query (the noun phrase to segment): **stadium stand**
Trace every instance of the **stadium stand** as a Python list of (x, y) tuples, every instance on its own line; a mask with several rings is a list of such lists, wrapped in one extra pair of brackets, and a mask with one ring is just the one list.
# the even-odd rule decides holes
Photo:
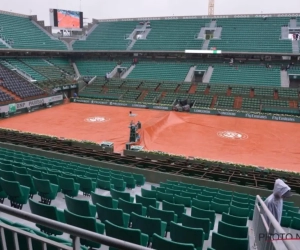
[[(16, 99), (16, 97), (19, 102), (20, 99), (24, 99), (32, 97), (38, 97), (46, 94), (45, 93), (45, 92), (15, 74), (10, 70), (0, 65), (0, 86), (4, 89), (0, 89), (1, 91), (1, 96), (0, 100), (3, 101), (11, 101)], [(8, 93), (3, 93), (5, 90), (16, 96), (13, 96)]]
[(82, 76), (99, 76), (103, 77), (107, 74), (105, 73), (109, 73), (118, 65), (118, 61), (106, 60), (102, 60), (75, 60), (77, 66), (79, 71)]
[(18, 15), (12, 14), (8, 14), (0, 13), (0, 24), (1, 30), (0, 32), (2, 39), (9, 43), (12, 48), (19, 49), (31, 49), (54, 50), (66, 50), (67, 48), (65, 44), (58, 40), (53, 38), (46, 34), (29, 19), (29, 17)]

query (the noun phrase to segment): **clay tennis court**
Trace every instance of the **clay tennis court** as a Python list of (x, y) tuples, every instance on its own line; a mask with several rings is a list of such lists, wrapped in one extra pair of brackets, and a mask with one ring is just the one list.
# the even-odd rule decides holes
[[(69, 103), (48, 109), (9, 118), (0, 122), (1, 127), (41, 134), (46, 134), (61, 137), (93, 141), (99, 143), (106, 141), (114, 142), (115, 152), (121, 152), (124, 148), (129, 139), (129, 124), (131, 120), (142, 122), (141, 143), (146, 150), (157, 150), (177, 154), (217, 160), (261, 166), (286, 170), (299, 171), (300, 154), (299, 143), (300, 133), (299, 124), (294, 123), (258, 120), (194, 114), (140, 109), (73, 103)], [(129, 117), (130, 109), (137, 117)]]
[(77, 18), (70, 15), (64, 15), (58, 12), (57, 14), (59, 23), (58, 22), (58, 27), (65, 28), (80, 28), (80, 19), (79, 17)]

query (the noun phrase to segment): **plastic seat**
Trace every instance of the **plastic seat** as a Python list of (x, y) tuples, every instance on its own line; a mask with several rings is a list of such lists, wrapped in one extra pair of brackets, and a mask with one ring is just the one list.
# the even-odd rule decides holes
[(296, 230), (300, 230), (300, 218), (298, 218), (294, 217), (291, 222), (290, 226), (291, 228)]
[(220, 204), (213, 201), (212, 201), (210, 205), (211, 210), (213, 210), (217, 213), (220, 214), (224, 213), (228, 213), (229, 211), (229, 207), (231, 206), (224, 204)]
[(180, 225), (173, 222), (171, 222), (170, 227), (170, 238), (175, 242), (181, 243), (192, 244), (194, 245), (196, 249), (201, 250), (202, 250), (205, 234), (201, 228), (192, 228)]
[(244, 226), (238, 226), (232, 225), (222, 221), (219, 221), (218, 228), (218, 233), (222, 235), (234, 238), (248, 238), (248, 227)]
[(133, 202), (134, 201), (134, 197), (130, 196), (130, 193), (123, 192), (112, 189), (111, 188), (110, 193), (113, 199), (119, 200), (118, 199), (120, 198), (124, 200), (129, 202)]
[(169, 232), (170, 230), (170, 222), (173, 221), (176, 223), (177, 221), (177, 214), (173, 211), (167, 211), (158, 209), (151, 206), (149, 206), (148, 211), (148, 216), (151, 218), (158, 218), (167, 223), (167, 227), (166, 231)]
[(1, 178), (5, 179), (3, 180), (12, 181), (16, 181), (15, 174), (13, 171), (10, 171), (0, 170), (0, 174)]
[(36, 193), (37, 195), (37, 191), (31, 176), (29, 174), (25, 174), (15, 173), (16, 182), (17, 181), (21, 184), (19, 185), (25, 186), (30, 188), (30, 198), (32, 198)]
[(96, 204), (96, 208), (98, 217), (99, 219), (102, 223), (106, 221), (107, 220), (116, 225), (127, 228), (129, 224), (130, 216), (129, 214), (125, 213), (120, 209), (117, 209), (109, 208), (99, 205), (101, 204)]
[(42, 179), (38, 179), (34, 177), (33, 176), (33, 181), (36, 188), (38, 192), (38, 194), (41, 198), (41, 203), (47, 204), (50, 205), (52, 200), (53, 200), (56, 198), (59, 187), (57, 185), (53, 184), (51, 184), (49, 180)]
[[(128, 242), (147, 247), (149, 238), (147, 234), (144, 234), (138, 229), (124, 228), (114, 224), (107, 220), (106, 222), (105, 220), (105, 225), (106, 235), (115, 238)], [(109, 249), (111, 250), (115, 250), (117, 248), (110, 247)]]
[(142, 196), (136, 195), (136, 203), (141, 203), (144, 207), (149, 208), (147, 207), (152, 206), (156, 208), (159, 208), (160, 203), (154, 198), (147, 198)]
[(94, 193), (96, 192), (91, 192), (91, 198), (94, 205), (98, 204), (97, 203), (105, 207), (112, 208), (118, 208), (118, 200), (113, 199), (111, 196), (104, 196)]
[(62, 193), (71, 197), (76, 197), (78, 194), (80, 185), (77, 182), (76, 184), (73, 178), (64, 178), (66, 177), (58, 176), (59, 186), (62, 191)]
[(174, 197), (173, 194), (170, 194), (157, 191), (156, 193), (157, 195), (157, 197), (156, 197), (158, 201), (167, 201), (171, 203), (175, 202), (174, 201)]
[(160, 250), (172, 249), (173, 250), (195, 250), (194, 245), (192, 244), (176, 243), (178, 242), (171, 241), (156, 234), (153, 234), (152, 247), (153, 249)]
[(212, 196), (201, 195), (197, 195), (197, 200), (206, 201), (211, 202), (212, 201), (214, 197)]
[(120, 198), (119, 201), (118, 208), (124, 210), (122, 211), (130, 215), (131, 215), (132, 211), (133, 212), (139, 215), (146, 216), (147, 212), (147, 208), (141, 205), (143, 204), (139, 203), (135, 203), (126, 201)]
[(29, 169), (27, 170), (29, 175), (38, 179), (43, 179), (42, 174), (43, 173), (39, 170), (31, 169)]
[(290, 227), (291, 226), (292, 218), (293, 217), (287, 216), (282, 216), (280, 225), (283, 227)]
[(230, 199), (220, 199), (215, 197), (212, 201), (216, 203), (226, 205), (230, 205), (231, 201)]
[(181, 196), (184, 197), (190, 197), (188, 198), (193, 199), (197, 197), (197, 193), (195, 192), (191, 192), (181, 191)]
[(136, 185), (139, 186), (143, 186), (145, 183), (145, 177), (141, 174), (132, 173), (133, 176), (136, 181)]
[(97, 186), (99, 189), (108, 190), (112, 190), (110, 189), (114, 187), (113, 185), (113, 183), (112, 185), (109, 179), (109, 181), (98, 179), (97, 182)]
[(215, 228), (214, 227), (216, 215), (215, 216), (215, 211), (211, 211), (210, 209), (210, 211), (201, 209), (194, 207), (192, 207), (191, 214), (192, 217), (202, 218), (206, 218), (210, 219), (211, 225), (211, 229)]
[(239, 217), (225, 213), (222, 214), (222, 219), (221, 219), (222, 221), (232, 225), (241, 226), (246, 226), (247, 224), (247, 222), (248, 218), (246, 217)]
[(230, 207), (230, 213), (228, 214), (240, 217), (249, 217), (249, 207), (248, 209), (246, 208), (242, 208), (236, 207), (232, 205)]
[(110, 182), (114, 185), (114, 189), (118, 191), (125, 191), (126, 187), (126, 182), (122, 179), (114, 178), (112, 177)]
[[(66, 222), (65, 219), (64, 212), (60, 210), (59, 210), (54, 206), (43, 204), (36, 202), (31, 199), (30, 198), (29, 203), (30, 209), (32, 213), (49, 219), (64, 223)], [(46, 233), (48, 234), (61, 235), (64, 233), (63, 232), (50, 228), (40, 225), (36, 224), (37, 227), (40, 228), (41, 231)]]
[(124, 174), (124, 180), (126, 183), (126, 187), (130, 189), (134, 189), (136, 186), (136, 181), (133, 176), (125, 176)]
[(0, 203), (4, 204), (3, 203), (5, 198), (7, 198), (7, 195), (4, 190), (3, 191), (1, 184), (0, 186)]
[(93, 192), (94, 192), (96, 188), (96, 183), (91, 181), (91, 179), (80, 176), (78, 176), (76, 181), (78, 182), (80, 186), (79, 190), (82, 191), (84, 196), (90, 196), (92, 191)]
[(192, 206), (198, 208), (206, 210), (210, 210), (210, 202), (208, 201), (202, 201), (197, 199), (193, 199), (192, 202)]
[(152, 198), (156, 199), (157, 195), (156, 196), (156, 191), (152, 190), (149, 190), (141, 188), (141, 196), (147, 198)]
[(77, 199), (67, 196), (65, 196), (66, 205), (68, 210), (69, 211), (75, 214), (82, 216), (91, 217), (95, 217), (96, 213), (96, 206), (91, 204), (90, 204), (88, 200), (81, 200)]
[[(104, 234), (104, 231), (105, 225), (97, 221), (96, 218), (80, 216), (70, 212), (71, 211), (64, 210), (65, 219), (67, 224), (77, 227), (93, 232), (100, 234)], [(100, 248), (101, 244), (87, 240), (80, 238), (80, 243), (91, 248)]]
[(152, 242), (152, 237), (154, 233), (155, 233), (161, 236), (162, 237), (164, 237), (166, 233), (167, 223), (158, 218), (150, 218), (139, 215), (133, 212), (131, 214), (132, 228), (141, 230), (141, 232), (148, 235), (149, 237), (149, 241)]
[(169, 211), (174, 211), (177, 216), (177, 222), (180, 223), (181, 223), (182, 214), (185, 213), (186, 213), (186, 207), (185, 209), (184, 205), (180, 204), (176, 204), (170, 203), (166, 201), (163, 201), (162, 204), (162, 210)]
[(229, 250), (227, 249), (234, 250), (248, 250), (249, 245), (248, 238), (242, 239), (240, 239), (229, 237), (213, 232), (212, 235), (212, 242), (211, 247), (216, 250)]
[(177, 195), (174, 195), (174, 203), (177, 204), (182, 204), (187, 207), (191, 207), (192, 202), (190, 197), (186, 197)]
[(23, 205), (26, 204), (27, 204), (30, 193), (30, 188), (25, 186), (20, 185), (19, 182), (13, 181), (9, 181), (5, 180), (2, 178), (0, 178), (0, 184), (3, 190), (7, 195), (9, 200), (10, 200), (11, 206), (12, 207), (19, 209), (22, 209)]
[(292, 219), (296, 218), (300, 219), (300, 214), (296, 212), (290, 211), (288, 211), (287, 216), (292, 217)]
[(27, 169), (24, 167), (18, 167), (14, 166), (13, 169), (13, 170), (15, 173), (16, 175), (16, 173), (23, 174), (28, 174)]
[(209, 238), (211, 228), (211, 224), (210, 219), (206, 218), (198, 218), (194, 217), (184, 214), (182, 216), (182, 225), (187, 227), (194, 228), (199, 228), (203, 229), (204, 234), (205, 232), (204, 239), (206, 240), (210, 239)]

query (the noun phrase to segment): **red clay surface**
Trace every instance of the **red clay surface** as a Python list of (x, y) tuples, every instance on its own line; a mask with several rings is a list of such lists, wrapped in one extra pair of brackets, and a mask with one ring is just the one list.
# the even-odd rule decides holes
[(61, 28), (80, 28), (80, 18), (76, 18), (72, 16), (66, 15), (64, 15), (58, 12), (57, 14), (58, 16), (58, 27)]
[[(40, 134), (46, 134), (61, 137), (98, 142), (107, 141), (114, 142), (116, 152), (121, 152), (124, 148), (129, 139), (129, 124), (132, 119), (134, 122), (141, 121), (142, 127), (140, 144), (147, 150), (157, 150), (177, 154), (231, 162), (247, 164), (294, 171), (299, 171), (300, 153), (299, 145), (300, 131), (300, 124), (284, 122), (267, 121), (206, 115), (139, 109), (115, 107), (86, 104), (71, 103), (28, 114), (25, 114), (0, 121), (0, 127), (20, 130)], [(87, 122), (86, 118), (99, 117), (100, 122)], [(129, 118), (130, 110), (138, 116)]]

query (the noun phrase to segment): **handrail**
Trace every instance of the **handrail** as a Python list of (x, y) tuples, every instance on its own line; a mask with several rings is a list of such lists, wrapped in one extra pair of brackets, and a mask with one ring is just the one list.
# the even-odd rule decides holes
[(123, 250), (148, 250), (150, 249), (142, 246), (127, 242), (114, 238), (93, 232), (59, 222), (30, 213), (20, 210), (1, 204), (0, 205), (0, 211), (19, 218), (24, 219), (37, 224), (43, 225), (43, 226), (58, 230), (74, 236), (73, 243), (73, 249), (80, 250), (79, 238), (84, 238), (84, 239), (110, 246)]
[[(286, 233), (279, 223), (267, 207), (264, 202), (258, 194), (256, 198), (253, 221), (253, 229), (255, 233), (255, 241), (257, 245), (258, 246), (262, 244), (257, 244), (260, 239), (257, 239), (257, 235), (262, 234), (269, 234), (264, 236), (269, 237), (276, 232), (276, 234), (281, 235), (286, 235)], [(298, 248), (294, 245), (293, 245), (292, 241), (286, 240), (282, 240), (285, 246), (288, 250), (297, 250)], [(258, 232), (256, 231), (260, 229), (259, 224), (261, 221), (266, 230), (265, 232)], [(267, 247), (268, 247), (266, 243), (265, 248), (261, 248), (257, 250), (266, 249), (267, 249)], [(266, 218), (268, 220), (269, 224), (269, 226), (266, 222)], [(274, 247), (273, 245), (273, 250), (277, 248)], [(270, 241), (267, 242), (270, 243)], [(258, 212), (259, 214), (256, 213)]]

